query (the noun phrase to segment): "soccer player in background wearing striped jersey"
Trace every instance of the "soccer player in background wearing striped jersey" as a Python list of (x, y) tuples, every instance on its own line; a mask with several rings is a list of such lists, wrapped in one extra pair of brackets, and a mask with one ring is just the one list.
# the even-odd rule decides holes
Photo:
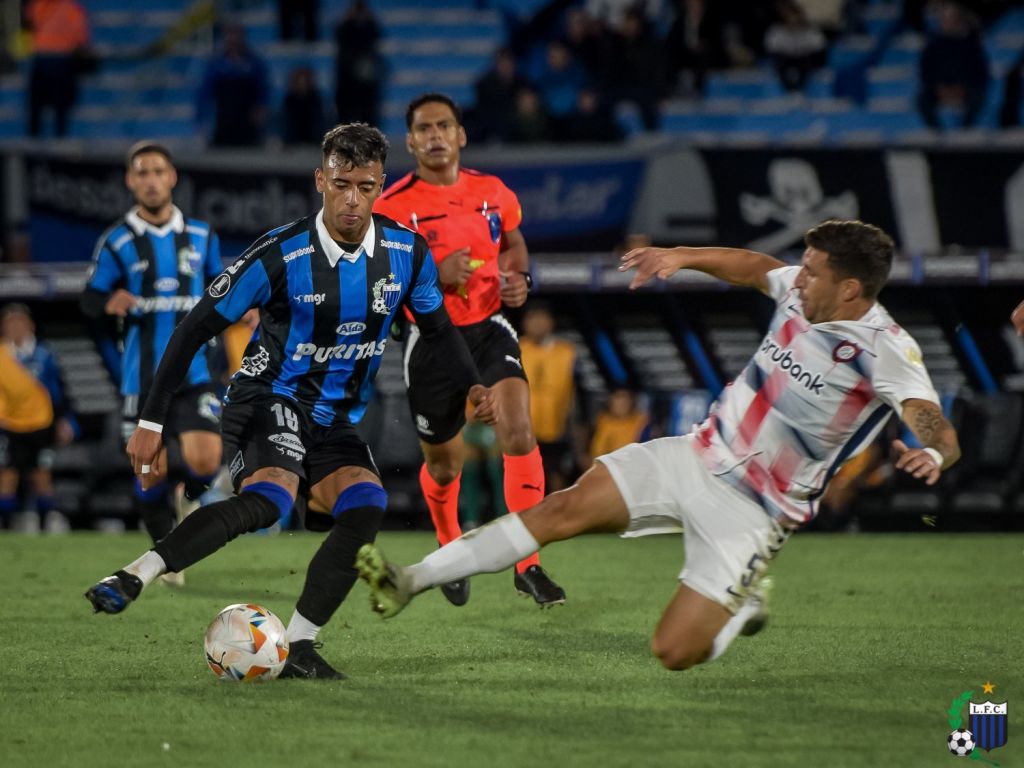
[[(501, 306), (522, 307), (532, 284), (527, 247), (519, 226), (523, 215), (517, 197), (495, 176), (461, 167), (460, 154), (467, 141), (460, 108), (444, 94), (428, 93), (415, 98), (407, 107), (407, 150), (416, 158), (416, 170), (394, 183), (377, 202), (374, 208), (424, 236), (436, 260), (447, 310), (471, 350), (485, 386), (492, 386), (501, 418), (495, 427), (504, 462), (504, 492), (507, 509), (514, 514), (535, 505), (544, 497), (544, 468), (530, 418), (530, 394), (516, 332), (501, 312)], [(465, 423), (464, 401), (453, 392), (445, 361), (419, 343), (419, 329), (412, 325), (405, 346), (405, 375), (411, 412), (425, 460), (418, 476), (441, 546), (459, 537), (458, 499), (465, 452), (461, 430)], [(543, 570), (535, 553), (515, 565), (514, 585), (518, 593), (532, 597), (541, 607), (564, 603), (566, 594)], [(442, 586), (442, 592), (452, 605), (463, 606), (469, 599), (469, 582), (463, 578)]]
[[(80, 308), (91, 318), (109, 315), (118, 318), (122, 334), (121, 391), (124, 441), (130, 437), (173, 330), (199, 300), (207, 286), (223, 269), (218, 238), (208, 223), (185, 216), (172, 200), (178, 176), (168, 147), (146, 139), (133, 145), (127, 152), (125, 182), (137, 204), (102, 234), (97, 244)], [(187, 479), (174, 493), (176, 509), (172, 508), (166, 475), (154, 476), (145, 490), (137, 481), (135, 491), (140, 516), (154, 543), (160, 540), (193, 508), (221, 467), (220, 417), (221, 406), (203, 347), (192, 360), (183, 362), (187, 370), (182, 389), (175, 395), (166, 426), (166, 437), (178, 439)], [(182, 573), (168, 574), (161, 580), (175, 586), (183, 583)]]
[(388, 142), (378, 129), (358, 123), (336, 126), (323, 137), (321, 163), (313, 175), (324, 205), (320, 211), (266, 233), (213, 281), (197, 305), (174, 330), (127, 450), (144, 488), (161, 467), (161, 434), (178, 384), (197, 349), (253, 308), (259, 308), (260, 326), (227, 390), (222, 425), (224, 451), (236, 496), (200, 508), (138, 559), (91, 587), (85, 595), (97, 611), (120, 613), (161, 573), (178, 572), (204, 558), (243, 533), (268, 527), (289, 513), (299, 493), (326, 523), (327, 536), (309, 564), (304, 587), (288, 627), (289, 653), (282, 677), (334, 679), (345, 677), (318, 654), (317, 635), (347, 596), (357, 577), (353, 561), (360, 545), (373, 541), (385, 515), (387, 496), (370, 450), (355, 431), (372, 396), (374, 380), (390, 337), (391, 322), (405, 305), (420, 325), (424, 340), (445, 361), (452, 377), (452, 388), (476, 407), (475, 417), (493, 424), (494, 405), (461, 335), (448, 319), (430, 252), (423, 238), (385, 216), (371, 211), (382, 189)]
[(686, 556), (677, 591), (662, 614), (652, 641), (652, 651), (667, 669), (682, 670), (719, 657), (737, 635), (759, 632), (767, 619), (763, 573), (795, 528), (815, 517), (819, 497), (838, 468), (869, 445), (893, 413), (918, 437), (920, 448), (895, 440), (896, 467), (931, 485), (960, 457), (957, 434), (943, 414), (916, 343), (875, 299), (889, 275), (895, 244), (881, 229), (858, 221), (828, 221), (806, 232), (802, 265), (788, 266), (766, 254), (731, 248), (638, 248), (624, 255), (620, 269), (637, 271), (630, 288), (641, 287), (653, 277), (665, 280), (683, 268), (700, 271), (736, 285), (758, 289), (775, 300), (776, 310), (762, 344), (737, 379), (723, 390), (706, 420), (688, 435), (632, 444), (601, 457), (573, 487), (550, 496), (535, 508), (494, 521), (405, 568), (387, 562), (372, 544), (361, 549), (356, 564), (370, 586), (376, 609), (386, 618), (397, 614), (415, 595), (434, 586), (482, 572), (499, 572), (546, 544), (590, 532), (614, 532), (624, 536), (682, 532)]

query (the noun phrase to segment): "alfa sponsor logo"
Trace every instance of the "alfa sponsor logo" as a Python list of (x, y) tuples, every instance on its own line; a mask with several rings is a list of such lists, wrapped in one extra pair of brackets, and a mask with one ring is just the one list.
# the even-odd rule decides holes
[(806, 370), (800, 363), (795, 362), (789, 349), (783, 349), (773, 340), (766, 338), (759, 351), (764, 354), (767, 359), (787, 374), (797, 383), (815, 395), (820, 396), (824, 385), (824, 380), (821, 374)]
[(312, 254), (314, 251), (314, 245), (308, 245), (308, 246), (291, 251), (283, 256), (283, 262), (287, 263), (304, 255)]
[(345, 344), (323, 347), (317, 346), (311, 343), (302, 343), (298, 345), (292, 357), (292, 361), (298, 361), (306, 357), (311, 357), (317, 362), (325, 362), (330, 359), (360, 360), (366, 357), (383, 355), (387, 339), (383, 340), (361, 343)]
[(170, 277), (157, 279), (154, 283), (154, 287), (160, 291), (168, 291), (177, 290), (179, 286), (179, 282), (178, 279)]
[(136, 311), (145, 314), (163, 312), (188, 312), (199, 302), (199, 298), (192, 296), (159, 296), (140, 298), (136, 305)]
[(413, 248), (412, 244), (388, 240), (380, 239), (380, 246), (391, 249), (395, 249), (407, 252), (411, 252)]
[(360, 334), (366, 330), (366, 323), (355, 321), (351, 322), (343, 323), (336, 328), (336, 333), (340, 335), (355, 335)]

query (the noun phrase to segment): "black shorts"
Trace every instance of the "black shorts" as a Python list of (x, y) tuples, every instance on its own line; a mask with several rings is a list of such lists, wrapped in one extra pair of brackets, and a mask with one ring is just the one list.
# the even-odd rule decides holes
[(305, 496), (309, 489), (339, 468), (354, 466), (364, 468), (380, 476), (369, 448), (358, 435), (352, 423), (344, 422), (327, 427), (318, 424), (293, 401), (284, 397), (267, 397), (256, 402), (232, 403), (225, 406), (222, 423), (223, 455), (227, 462), (234, 489), (238, 490), (242, 481), (260, 469), (274, 467), (295, 473), (302, 480), (300, 493)]
[(54, 463), (55, 430), (52, 425), (41, 430), (26, 433), (0, 432), (0, 469), (14, 469), (21, 473), (26, 473), (36, 469), (51, 469)]
[[(444, 443), (456, 436), (466, 423), (466, 404), (465, 393), (460, 393), (447, 373), (446, 361), (436, 361), (416, 326), (411, 326), (404, 350), (405, 380), (410, 408), (414, 424), (420, 439), (429, 444)], [(458, 327), (472, 355), (485, 386), (489, 386), (508, 378), (519, 378), (526, 381), (526, 376), (521, 364), (521, 355), (517, 334), (503, 314), (497, 313), (481, 323)]]
[[(212, 384), (203, 384), (180, 390), (173, 396), (163, 427), (162, 435), (165, 440), (176, 437), (184, 432), (199, 431), (219, 433), (222, 411), (222, 404)], [(126, 444), (137, 426), (140, 404), (144, 402), (144, 396), (125, 396), (123, 399), (122, 420), (122, 436)]]
[(538, 446), (544, 467), (549, 471), (557, 472), (566, 476), (572, 473), (574, 458), (572, 444), (567, 440), (549, 443), (538, 441)]

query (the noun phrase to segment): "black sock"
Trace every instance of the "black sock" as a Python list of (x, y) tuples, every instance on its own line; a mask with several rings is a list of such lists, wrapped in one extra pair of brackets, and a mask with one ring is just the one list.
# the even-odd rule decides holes
[(296, 606), (297, 612), (317, 626), (324, 626), (347, 596), (358, 576), (354, 565), (358, 549), (364, 544), (374, 541), (383, 519), (384, 509), (372, 506), (349, 508), (342, 512), (308, 566), (305, 584)]
[(164, 494), (161, 498), (153, 500), (137, 499), (139, 515), (146, 529), (154, 543), (158, 542), (169, 534), (175, 528), (176, 516), (174, 510), (170, 507)]
[(169, 571), (181, 571), (208, 556), (241, 534), (270, 526), (279, 518), (281, 512), (276, 505), (260, 493), (243, 492), (237, 496), (200, 508), (188, 517), (154, 547), (154, 551), (163, 558)]

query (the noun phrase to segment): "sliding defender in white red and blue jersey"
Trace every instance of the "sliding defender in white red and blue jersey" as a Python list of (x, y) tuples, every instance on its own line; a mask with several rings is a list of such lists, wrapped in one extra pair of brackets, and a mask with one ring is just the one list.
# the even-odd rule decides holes
[(240, 534), (266, 527), (288, 514), (299, 493), (310, 500), (306, 526), (331, 531), (310, 564), (305, 585), (289, 627), (290, 653), (283, 677), (341, 677), (312, 647), (318, 632), (343, 601), (357, 577), (352, 565), (359, 545), (373, 540), (385, 513), (386, 497), (374, 459), (353, 426), (363, 417), (393, 320), (406, 307), (415, 318), (426, 341), (446, 363), (454, 388), (476, 405), (478, 418), (493, 422), (493, 405), (469, 351), (445, 310), (434, 262), (424, 238), (371, 209), (383, 186), (387, 141), (378, 129), (358, 123), (335, 127), (324, 136), (322, 165), (314, 171), (317, 189), (323, 196), (322, 211), (265, 234), (217, 277), (171, 338), (127, 451), (143, 485), (159, 453), (161, 428), (174, 392), (197, 348), (253, 308), (259, 308), (260, 326), (226, 394), (222, 428), (224, 451), (237, 496), (197, 511), (139, 559), (86, 592), (95, 609), (117, 614), (158, 574), (179, 571), (210, 554)]
[(829, 221), (807, 231), (802, 266), (792, 268), (765, 254), (730, 248), (641, 248), (625, 254), (620, 269), (635, 269), (634, 289), (654, 278), (667, 279), (681, 269), (695, 269), (739, 286), (758, 288), (778, 304), (767, 335), (743, 373), (722, 392), (707, 421), (689, 435), (630, 445), (598, 459), (576, 485), (515, 516), (504, 517), (404, 568), (387, 562), (373, 544), (362, 548), (356, 566), (370, 585), (377, 609), (386, 617), (395, 615), (420, 591), (480, 572), (501, 570), (548, 543), (592, 531), (607, 531), (629, 536), (683, 531), (686, 560), (677, 592), (660, 618), (651, 647), (666, 668), (680, 670), (719, 657), (738, 634), (754, 634), (767, 620), (765, 570), (792, 530), (815, 514), (815, 502), (839, 466), (863, 448), (893, 413), (902, 418), (924, 447), (913, 449), (896, 440), (896, 467), (932, 485), (960, 455), (956, 432), (943, 415), (916, 343), (876, 301), (891, 267), (894, 244), (881, 229), (858, 221)]

